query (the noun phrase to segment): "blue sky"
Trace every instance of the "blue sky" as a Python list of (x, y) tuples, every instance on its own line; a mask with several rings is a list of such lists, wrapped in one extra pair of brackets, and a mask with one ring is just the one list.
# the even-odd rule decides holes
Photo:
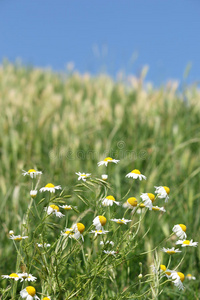
[(11, 61), (21, 58), (23, 63), (35, 66), (48, 67), (57, 70), (66, 70), (67, 62), (74, 62), (75, 68), (82, 73), (87, 72), (94, 74), (105, 71), (115, 77), (119, 70), (138, 75), (142, 67), (147, 64), (150, 68), (147, 77), (157, 85), (163, 83), (169, 79), (177, 79), (182, 80), (184, 71), (189, 62), (192, 66), (188, 81), (198, 81), (200, 76), (200, 39), (199, 35), (200, 21), (200, 1), (196, 0), (95, 0), (14, 0), (0, 0), (0, 59), (7, 58)]

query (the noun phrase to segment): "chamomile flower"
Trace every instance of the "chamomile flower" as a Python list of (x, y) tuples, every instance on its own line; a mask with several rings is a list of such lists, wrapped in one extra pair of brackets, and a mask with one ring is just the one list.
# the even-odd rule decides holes
[(97, 231), (102, 230), (105, 225), (107, 221), (107, 219), (103, 216), (97, 216), (93, 221), (93, 225), (95, 226)]
[(197, 247), (198, 243), (199, 242), (193, 242), (193, 240), (188, 241), (190, 240), (178, 240), (176, 243), (176, 245), (181, 245), (182, 247), (186, 247), (190, 246)]
[(35, 277), (31, 274), (25, 273), (19, 273), (17, 274), (19, 275), (21, 279), (21, 283), (23, 281), (36, 281), (37, 279), (37, 277)]
[(172, 280), (175, 286), (177, 286), (179, 290), (183, 290), (185, 289), (182, 283), (184, 281), (185, 277), (183, 273), (179, 272), (177, 272), (173, 271), (171, 275)]
[(19, 235), (15, 236), (16, 235), (11, 235), (10, 234), (9, 239), (11, 239), (15, 241), (20, 241), (24, 239), (28, 238), (28, 236), (23, 236)]
[(127, 200), (123, 205), (124, 209), (125, 208), (135, 209), (136, 208), (138, 203), (136, 198), (135, 197), (131, 197), (127, 199)]
[(17, 281), (21, 279), (19, 275), (20, 274), (14, 273), (9, 274), (11, 275), (2, 275), (1, 277), (4, 279), (15, 279), (13, 280)]
[(151, 209), (152, 211), (153, 204), (151, 203), (153, 203), (155, 199), (155, 195), (151, 193), (142, 193), (140, 197), (141, 197), (143, 202), (144, 202), (145, 207), (148, 207), (150, 211)]
[(62, 231), (61, 233), (62, 235), (68, 237), (72, 238), (72, 237), (74, 234), (73, 228), (65, 228), (63, 233)]
[(131, 220), (130, 220), (122, 218), (123, 219), (111, 219), (111, 221), (113, 221), (117, 223), (118, 224), (122, 225), (123, 224), (127, 225), (127, 223), (133, 221)]
[(107, 168), (108, 163), (115, 163), (116, 164), (120, 161), (115, 159), (114, 159), (110, 157), (106, 157), (104, 160), (97, 163), (99, 165), (97, 166), (105, 165)]
[(32, 178), (36, 178), (37, 175), (41, 175), (43, 173), (41, 171), (37, 171), (33, 169), (29, 169), (27, 172), (23, 170), (23, 171), (22, 175), (25, 176), (27, 175), (31, 177)]
[(79, 173), (74, 173), (79, 176), (78, 179), (79, 180), (83, 180), (85, 182), (88, 177), (90, 177), (91, 174), (89, 173), (85, 173), (77, 172)]
[(31, 190), (30, 193), (31, 198), (35, 198), (37, 194), (37, 190)]
[(77, 223), (73, 225), (72, 228), (74, 232), (74, 233), (73, 237), (76, 239), (78, 239), (80, 236), (84, 242), (84, 239), (82, 233), (84, 232), (85, 228), (85, 226), (81, 223)]
[(183, 224), (179, 224), (175, 225), (172, 229), (172, 230), (176, 235), (177, 237), (183, 240), (184, 238), (185, 240), (187, 236), (185, 232), (186, 232), (187, 227)]
[(106, 174), (102, 174), (104, 175), (101, 175), (102, 180), (106, 181), (108, 179), (108, 175)]
[(120, 205), (120, 202), (117, 202), (113, 196), (111, 195), (107, 196), (107, 197), (103, 199), (102, 204), (104, 206), (112, 206), (114, 202), (116, 205)]
[(143, 178), (144, 179), (146, 180), (146, 176), (142, 175), (140, 171), (136, 169), (133, 170), (124, 177), (126, 177), (135, 179), (139, 178), (140, 182)]
[(36, 294), (36, 289), (32, 286), (27, 286), (26, 288), (21, 291), (20, 290), (20, 295), (21, 297), (26, 299), (27, 300), (31, 300), (36, 299), (40, 300), (38, 296)]
[(55, 190), (62, 189), (60, 185), (56, 186), (51, 183), (48, 183), (46, 186), (40, 189), (40, 192), (49, 191), (51, 193), (55, 193)]
[(46, 248), (52, 246), (50, 244), (46, 243), (42, 244), (38, 243), (36, 243), (39, 248)]
[(167, 212), (166, 211), (164, 207), (152, 206), (152, 210), (157, 211)]
[(116, 255), (114, 255), (118, 252), (114, 251), (103, 250), (103, 251), (105, 254), (112, 255), (116, 257)]
[(59, 211), (59, 207), (56, 205), (53, 204), (49, 206), (44, 208), (45, 212), (46, 210), (48, 215), (54, 214), (58, 217), (60, 218), (64, 216), (65, 215), (60, 212)]
[(104, 245), (111, 244), (109, 245), (114, 246), (114, 242), (112, 241), (106, 241), (105, 244), (102, 240), (100, 243), (100, 245)]
[(72, 207), (69, 205), (60, 205), (58, 206), (66, 210), (72, 210)]
[(162, 271), (167, 278), (170, 278), (173, 271), (168, 269), (167, 269), (165, 265), (160, 265), (160, 271)]
[(172, 254), (174, 254), (182, 252), (183, 251), (178, 250), (180, 249), (175, 249), (175, 247), (170, 248), (172, 249), (168, 248), (164, 248), (163, 246), (162, 251), (164, 252), (171, 255)]
[(96, 238), (97, 235), (100, 235), (108, 233), (110, 231), (106, 231), (103, 229), (101, 230), (93, 230), (89, 233), (94, 233)]
[(169, 187), (165, 186), (155, 186), (155, 193), (158, 194), (158, 198), (163, 199), (165, 199), (165, 202), (167, 202), (169, 198), (169, 196), (168, 196), (170, 192), (170, 191)]
[(196, 280), (196, 277), (192, 276), (190, 273), (186, 275), (186, 278), (189, 280)]

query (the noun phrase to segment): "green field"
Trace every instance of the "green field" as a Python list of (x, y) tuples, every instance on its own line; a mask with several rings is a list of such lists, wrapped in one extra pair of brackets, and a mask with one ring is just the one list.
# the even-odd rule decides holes
[[(199, 247), (189, 247), (182, 252), (171, 257), (161, 251), (161, 247), (170, 247), (175, 246), (176, 237), (172, 234), (172, 227), (176, 224), (186, 224), (188, 240), (200, 241), (200, 92), (196, 85), (178, 87), (174, 81), (156, 89), (150, 84), (144, 83), (143, 78), (128, 77), (116, 82), (105, 74), (92, 78), (89, 74), (81, 75), (76, 72), (69, 74), (55, 73), (49, 70), (19, 66), (5, 62), (0, 68), (0, 105), (1, 109), (0, 128), (0, 154), (1, 158), (0, 179), (1, 212), (0, 217), (1, 232), (0, 237), (0, 276), (20, 271), (19, 264), (25, 263), (28, 271), (39, 279), (33, 285), (41, 299), (46, 295), (51, 296), (51, 300), (58, 299), (200, 299), (199, 285), (200, 255)], [(141, 215), (127, 211), (125, 217), (132, 220), (131, 224), (119, 226), (108, 220), (114, 218), (122, 218), (126, 210), (120, 206), (105, 207), (99, 206), (99, 199), (107, 195), (113, 195), (122, 205), (128, 197), (135, 196), (139, 201), (141, 193), (154, 193), (154, 186), (170, 186), (169, 202), (165, 203), (161, 198), (155, 205), (164, 206), (167, 212), (163, 213), (146, 210)], [(56, 191), (57, 198), (50, 201), (56, 204), (68, 204), (74, 206), (74, 210), (65, 212), (65, 217), (60, 219), (53, 216), (41, 221), (38, 216), (43, 216), (44, 207), (49, 203), (48, 194), (38, 193), (26, 220), (25, 215), (30, 202), (31, 179), (22, 175), (22, 170), (28, 170), (32, 168), (43, 172), (38, 188), (45, 186), (49, 182), (62, 186), (62, 192)], [(196, 277), (195, 281), (184, 280), (185, 291), (180, 291), (169, 281), (163, 284), (166, 278), (158, 280), (150, 271), (155, 259), (172, 269), (179, 265), (178, 270), (185, 274), (190, 273)], [(107, 238), (114, 239), (116, 256), (104, 255), (100, 243), (101, 237), (94, 238), (88, 231), (95, 229), (90, 225), (97, 214), (105, 214), (107, 219), (106, 230), (110, 231)], [(60, 231), (78, 221), (85, 224), (84, 243), (70, 239), (62, 250), (58, 246)], [(10, 280), (0, 279), (2, 299), (20, 299), (19, 291), (26, 286), (25, 282), (14, 284)], [(9, 232), (12, 228), (16, 234), (28, 233), (29, 239), (19, 243), (21, 259), (9, 237)], [(124, 176), (134, 169), (138, 169), (147, 177), (146, 181), (131, 180)], [(117, 164), (97, 167), (97, 163), (108, 156), (121, 161)], [(42, 240), (52, 245), (45, 255), (35, 247), (35, 243)], [(92, 173), (91, 178), (86, 183), (78, 181), (75, 172)], [(101, 181), (101, 174), (108, 174), (108, 182)], [(138, 279), (139, 273), (143, 275), (142, 279)]]

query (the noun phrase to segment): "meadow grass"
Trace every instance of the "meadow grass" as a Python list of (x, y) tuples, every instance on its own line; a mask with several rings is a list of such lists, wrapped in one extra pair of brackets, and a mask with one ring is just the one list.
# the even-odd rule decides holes
[[(143, 78), (129, 77), (122, 81), (114, 82), (110, 77), (103, 75), (93, 78), (89, 74), (81, 75), (76, 72), (69, 74), (60, 74), (36, 68), (31, 68), (5, 63), (0, 68), (0, 101), (1, 107), (0, 130), (0, 153), (1, 157), (0, 180), (1, 209), (0, 218), (1, 229), (0, 242), (0, 275), (19, 272), (20, 265), (28, 270), (39, 279), (33, 284), (42, 296), (49, 294), (54, 299), (200, 299), (199, 285), (200, 253), (199, 247), (187, 249), (170, 260), (170, 270), (180, 264), (178, 269), (185, 274), (190, 273), (198, 279), (194, 281), (184, 281), (185, 291), (180, 291), (169, 281), (164, 284), (167, 278), (162, 279), (151, 272), (150, 265), (157, 263), (169, 264), (169, 256), (161, 251), (161, 247), (171, 247), (175, 245), (176, 237), (171, 235), (173, 225), (178, 224), (186, 224), (188, 238), (199, 242), (200, 208), (199, 202), (200, 164), (200, 93), (195, 84), (178, 91), (174, 81), (156, 90), (151, 84), (143, 84)], [(112, 238), (115, 244), (116, 257), (104, 254), (102, 249), (111, 249), (111, 247), (102, 248), (99, 244), (101, 238), (89, 234), (94, 216), (104, 213), (108, 220), (112, 218), (121, 218), (126, 210), (120, 206), (102, 208), (98, 201), (107, 195), (112, 195), (122, 204), (132, 195), (138, 199), (143, 192), (154, 193), (154, 186), (170, 186), (170, 197), (163, 213), (146, 210), (140, 215), (136, 213), (132, 215), (129, 209), (124, 218), (132, 219), (132, 223), (122, 227), (110, 222), (105, 226), (110, 232), (107, 239)], [(62, 192), (57, 191), (56, 198), (50, 201), (57, 205), (68, 204), (73, 206), (73, 210), (67, 211), (64, 218), (59, 219), (53, 216), (46, 219), (43, 208), (49, 204), (50, 199), (39, 192), (29, 211), (30, 201), (31, 179), (22, 175), (22, 170), (28, 170), (33, 168), (43, 171), (38, 188), (45, 186), (49, 182), (62, 186)], [(84, 243), (71, 239), (61, 240), (61, 231), (79, 221), (85, 225)], [(2, 279), (0, 283), (2, 299), (19, 299), (19, 292), (22, 286)], [(15, 234), (28, 234), (30, 239), (20, 242), (20, 255), (16, 253), (13, 243), (9, 238), (9, 232), (12, 228)], [(124, 176), (134, 169), (138, 169), (147, 177), (147, 181), (134, 181)], [(108, 156), (120, 160), (119, 164), (98, 167), (96, 163)], [(92, 173), (91, 178), (85, 182), (78, 182), (76, 172)], [(39, 241), (49, 242), (51, 246), (49, 250), (40, 251), (35, 245)], [(101, 180), (101, 174), (108, 174), (108, 181)], [(160, 199), (156, 205), (163, 206), (164, 201)], [(137, 278), (141, 272), (143, 278)]]

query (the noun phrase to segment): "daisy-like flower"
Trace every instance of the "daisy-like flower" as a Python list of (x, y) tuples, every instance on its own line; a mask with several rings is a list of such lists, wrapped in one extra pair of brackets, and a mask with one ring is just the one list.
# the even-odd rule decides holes
[(42, 244), (38, 243), (36, 243), (39, 248), (46, 248), (52, 246), (50, 244), (46, 243)]
[(106, 157), (104, 160), (97, 163), (99, 165), (97, 166), (105, 165), (107, 168), (108, 163), (115, 163), (116, 164), (120, 161), (115, 159), (114, 159), (110, 157)]
[(74, 232), (74, 233), (73, 237), (76, 239), (78, 239), (80, 236), (84, 242), (84, 239), (82, 233), (84, 232), (85, 228), (85, 226), (81, 223), (77, 223), (73, 225), (72, 228)]
[(190, 240), (178, 240), (176, 243), (176, 245), (181, 245), (182, 247), (186, 247), (190, 246), (197, 247), (198, 243), (199, 242), (193, 242), (193, 240), (188, 241)]
[(166, 211), (164, 207), (152, 206), (152, 210), (157, 211), (167, 212)]
[(128, 198), (126, 202), (125, 202), (123, 206), (126, 207), (131, 208), (129, 209), (133, 209), (136, 208), (138, 203), (136, 198), (135, 197), (131, 197), (129, 198)]
[(143, 202), (144, 202), (145, 207), (148, 207), (150, 211), (151, 210), (152, 210), (154, 199), (155, 201), (155, 195), (151, 193), (142, 193), (140, 197), (141, 197)]
[(40, 300), (38, 296), (36, 294), (36, 289), (32, 286), (27, 286), (26, 288), (21, 291), (20, 290), (20, 295), (21, 297), (26, 299), (27, 300), (31, 300), (36, 299)]
[(103, 225), (104, 227), (107, 221), (107, 219), (103, 216), (97, 216), (93, 221), (93, 225), (95, 226), (97, 231), (102, 230), (103, 230)]
[(73, 228), (66, 228), (63, 230), (65, 231), (60, 233), (64, 236), (66, 236), (72, 238), (72, 237), (74, 234)]
[(37, 190), (31, 190), (30, 193), (31, 198), (35, 198), (37, 194)]
[(35, 277), (31, 274), (25, 273), (18, 273), (19, 277), (21, 278), (21, 282), (24, 281), (36, 281), (37, 279), (37, 277)]
[(110, 231), (100, 230), (93, 230), (89, 233), (94, 233), (96, 238), (97, 235), (100, 235), (108, 233)]
[(15, 241), (20, 241), (24, 239), (28, 238), (28, 236), (23, 236), (23, 237), (20, 235), (14, 236), (16, 235), (11, 235), (10, 234), (9, 239), (11, 239)]
[(186, 278), (189, 280), (196, 280), (196, 277), (192, 276), (190, 273), (186, 275)]
[(116, 255), (114, 255), (118, 252), (114, 251), (103, 250), (103, 251), (105, 254), (112, 255), (116, 257)]
[(13, 280), (17, 281), (21, 279), (19, 275), (20, 274), (14, 273), (9, 274), (11, 275), (2, 275), (2, 278), (5, 279), (15, 279)]
[(112, 241), (106, 241), (105, 244), (102, 240), (100, 243), (100, 245), (104, 245), (111, 244), (109, 245), (114, 246), (114, 242)]
[(178, 249), (175, 249), (175, 247), (170, 248), (172, 249), (168, 248), (164, 248), (163, 246), (162, 251), (164, 252), (171, 255), (172, 254), (183, 252)]
[(155, 193), (158, 194), (158, 198), (163, 199), (165, 199), (165, 202), (167, 202), (169, 198), (169, 196), (168, 196), (170, 192), (170, 191), (169, 187), (165, 186), (155, 186)]
[(48, 183), (46, 186), (40, 189), (40, 192), (49, 191), (51, 193), (55, 193), (55, 190), (62, 189), (60, 185), (56, 186), (51, 183)]
[(102, 180), (106, 181), (108, 179), (108, 175), (104, 174), (102, 175), (101, 176)]
[(112, 206), (114, 202), (116, 205), (120, 205), (120, 202), (117, 202), (113, 196), (111, 195), (107, 196), (107, 197), (103, 199), (102, 204), (104, 206)]
[(187, 236), (185, 232), (186, 232), (187, 227), (183, 224), (179, 224), (175, 225), (172, 229), (172, 230), (176, 235), (178, 238), (182, 239), (182, 240), (187, 238)]
[(22, 175), (25, 176), (27, 175), (31, 177), (32, 178), (36, 178), (37, 175), (41, 175), (43, 173), (41, 171), (37, 171), (33, 169), (29, 169), (27, 172), (23, 170), (23, 171)]
[(123, 224), (127, 225), (127, 223), (133, 221), (131, 220), (130, 220), (122, 218), (123, 219), (111, 219), (111, 221), (113, 221), (117, 223), (118, 224), (122, 225)]
[(124, 177), (126, 177), (135, 179), (139, 178), (140, 182), (143, 178), (144, 179), (146, 180), (146, 176), (142, 175), (140, 171), (136, 169), (133, 170)]
[(79, 180), (83, 180), (85, 182), (88, 177), (90, 177), (91, 174), (89, 173), (85, 173), (77, 172), (79, 173), (74, 173), (79, 176), (78, 179)]
[(168, 278), (170, 278), (171, 275), (173, 271), (168, 269), (167, 269), (165, 265), (160, 265), (160, 271), (163, 271), (165, 276)]
[(60, 205), (58, 206), (66, 210), (71, 210), (73, 208), (69, 205)]
[(172, 280), (175, 286), (177, 286), (179, 290), (183, 290), (185, 289), (182, 283), (184, 281), (185, 277), (183, 273), (179, 272), (177, 272), (173, 271), (171, 275)]
[(59, 207), (56, 205), (53, 204), (49, 206), (44, 208), (45, 212), (46, 210), (48, 215), (53, 214), (57, 215), (56, 216), (60, 218), (64, 216), (65, 215), (60, 212), (59, 211)]

